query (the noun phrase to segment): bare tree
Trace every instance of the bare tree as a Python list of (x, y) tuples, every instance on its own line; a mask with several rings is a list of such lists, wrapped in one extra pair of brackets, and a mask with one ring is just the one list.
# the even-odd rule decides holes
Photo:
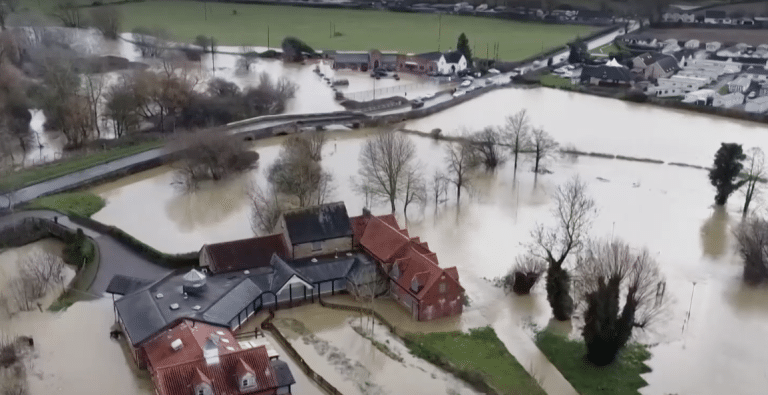
[(333, 178), (331, 174), (323, 170), (320, 164), (313, 160), (309, 142), (305, 139), (298, 136), (290, 136), (285, 140), (279, 157), (268, 169), (268, 180), (278, 193), (296, 198), (299, 208), (323, 203), (332, 191)]
[(305, 138), (309, 143), (309, 147), (311, 159), (319, 163), (322, 159), (322, 150), (326, 142), (326, 134), (322, 131), (312, 131), (308, 132), (302, 133), (301, 137)]
[(444, 173), (438, 170), (437, 169), (433, 175), (430, 185), (433, 197), (434, 197), (435, 209), (436, 210), (441, 199), (447, 195), (447, 179)]
[(360, 308), (361, 330), (364, 330), (363, 325), (363, 310), (367, 309), (370, 314), (368, 315), (371, 325), (371, 333), (372, 335), (375, 322), (373, 314), (375, 310), (374, 302), (376, 297), (379, 280), (375, 266), (371, 265), (369, 266), (360, 266), (351, 276), (347, 282), (347, 286), (349, 293), (360, 303)]
[(756, 285), (765, 282), (768, 278), (768, 222), (763, 218), (754, 217), (750, 218), (745, 218), (739, 226), (733, 231), (738, 244), (740, 255), (744, 262), (744, 267), (743, 278), (745, 282), (752, 285)]
[(475, 151), (475, 155), (481, 163), (485, 166), (486, 170), (494, 170), (499, 166), (503, 164), (506, 159), (501, 146), (502, 140), (501, 135), (497, 129), (492, 127), (488, 127), (481, 131), (470, 136), (472, 147)]
[(284, 203), (280, 200), (275, 190), (270, 186), (264, 189), (254, 183), (249, 194), (252, 204), (252, 212), (251, 225), (252, 229), (255, 234), (268, 234), (273, 231), (278, 221), (281, 214), (287, 207), (284, 207)]
[(64, 265), (61, 259), (51, 254), (40, 253), (29, 256), (22, 261), (20, 265), (20, 272), (18, 277), (11, 281), (8, 287), (8, 297), (15, 305), (16, 309), (23, 311), (27, 311), (33, 309), (37, 300), (45, 295), (49, 290), (53, 290), (56, 285), (61, 285), (64, 279), (63, 270)]
[(540, 162), (541, 162), (555, 153), (558, 145), (550, 135), (540, 128), (534, 128), (531, 134), (532, 138), (530, 147), (534, 154), (535, 165), (534, 166), (534, 173), (539, 174)]
[(190, 190), (196, 188), (201, 181), (208, 180), (222, 180), (233, 174), (245, 171), (253, 167), (258, 158), (258, 153), (246, 149), (237, 141), (229, 137), (221, 131), (213, 130), (206, 130), (189, 134), (181, 144), (182, 159), (176, 164), (177, 170), (177, 182)]
[(565, 184), (558, 187), (554, 195), (555, 207), (552, 212), (557, 222), (552, 226), (547, 228), (539, 223), (531, 233), (534, 240), (529, 247), (531, 254), (545, 260), (548, 264), (546, 287), (549, 301), (556, 319), (563, 321), (569, 319), (573, 311), (573, 300), (570, 294), (570, 276), (564, 266), (566, 260), (571, 254), (579, 252), (587, 238), (587, 232), (596, 213), (595, 202), (587, 195), (586, 186), (577, 176)]
[(427, 199), (427, 194), (425, 182), (419, 170), (422, 167), (418, 164), (416, 164), (407, 169), (404, 181), (403, 202), (403, 213), (407, 222), (407, 209), (410, 204), (424, 205)]
[(93, 26), (100, 30), (105, 37), (111, 39), (117, 39), (120, 32), (122, 16), (118, 8), (111, 6), (94, 7), (91, 11), (91, 17)]
[[(635, 251), (625, 242), (617, 240), (606, 240), (589, 244), (581, 258), (576, 270), (575, 282), (578, 293), (584, 303), (584, 327), (582, 331), (587, 349), (587, 359), (595, 365), (604, 366), (613, 362), (620, 349), (624, 347), (631, 337), (634, 328), (646, 329), (659, 314), (663, 305), (663, 295), (665, 284), (657, 263), (650, 255), (647, 250)], [(624, 305), (620, 307), (621, 299), (624, 299)]]
[(529, 118), (525, 109), (522, 109), (514, 115), (507, 117), (504, 129), (504, 135), (506, 142), (514, 157), (514, 171), (516, 175), (517, 165), (518, 167), (518, 157), (520, 153), (530, 149), (531, 144)]
[(137, 98), (130, 81), (123, 76), (117, 83), (110, 86), (106, 91), (105, 95), (104, 117), (111, 122), (115, 138), (121, 138), (124, 134), (136, 131), (139, 127), (140, 117), (139, 113), (140, 107), (140, 102)]
[(743, 216), (746, 217), (748, 212), (749, 206), (753, 198), (760, 193), (758, 186), (765, 176), (765, 156), (762, 150), (758, 147), (754, 147), (748, 151), (746, 160), (741, 174), (742, 182), (746, 186), (744, 207), (742, 211)]
[(388, 129), (367, 139), (362, 148), (359, 157), (360, 166), (358, 173), (360, 177), (359, 183), (366, 185), (367, 190), (371, 192), (375, 198), (389, 201), (392, 213), (396, 210), (395, 202), (400, 198), (403, 192), (405, 179), (409, 169), (415, 157), (415, 145), (408, 136)]
[(133, 38), (142, 54), (143, 57), (158, 57), (162, 56), (166, 49), (167, 45), (167, 39), (170, 37), (166, 30), (161, 28), (156, 28), (150, 29), (148, 28), (138, 27), (132, 30)]
[(511, 289), (515, 293), (519, 295), (527, 295), (533, 287), (538, 281), (541, 276), (546, 270), (547, 266), (546, 261), (527, 252), (527, 254), (516, 257), (515, 263), (510, 272), (505, 279), (505, 289)]
[(460, 143), (452, 143), (447, 146), (447, 153), (445, 160), (448, 168), (446, 180), (456, 186), (457, 206), (460, 205), (461, 190), (469, 188), (471, 174), (477, 167), (479, 163), (469, 142), (462, 142)]
[(79, 28), (83, 26), (83, 21), (81, 20), (80, 9), (77, 3), (72, 0), (59, 0), (57, 4), (54, 7), (52, 15), (56, 18), (60, 20), (65, 27)]
[(100, 118), (99, 109), (100, 111), (104, 87), (104, 76), (101, 74), (84, 74), (84, 85), (83, 87), (86, 99), (90, 110), (97, 136), (99, 139), (101, 136), (101, 132), (98, 121)]

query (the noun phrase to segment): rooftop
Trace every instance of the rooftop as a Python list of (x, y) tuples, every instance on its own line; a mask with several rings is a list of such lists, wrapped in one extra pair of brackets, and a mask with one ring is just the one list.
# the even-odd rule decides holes
[(201, 249), (207, 251), (211, 259), (211, 270), (217, 273), (263, 267), (268, 267), (273, 253), (285, 259), (289, 254), (284, 238), (282, 234), (275, 234), (275, 235), (231, 241), (222, 243), (204, 245)]
[(286, 211), (283, 215), (290, 240), (293, 245), (348, 236), (352, 236), (352, 230), (349, 217), (345, 206), (343, 202), (336, 202), (287, 212)]

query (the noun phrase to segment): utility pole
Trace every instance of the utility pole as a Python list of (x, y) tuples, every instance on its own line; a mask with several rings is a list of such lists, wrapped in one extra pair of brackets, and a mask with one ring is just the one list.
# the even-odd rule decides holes
[(210, 39), (210, 48), (212, 63), (212, 68), (213, 76), (215, 77), (215, 40), (213, 36), (211, 36)]
[(329, 38), (332, 38), (332, 22), (329, 22)]
[(203, 2), (204, 6), (204, 9), (205, 21), (207, 21), (207, 1), (205, 1)]
[(490, 58), (489, 57), (489, 45), (487, 42), (486, 49), (486, 59)]
[(441, 33), (441, 20), (442, 14), (439, 14), (439, 21), (438, 38), (438, 52), (440, 51)]
[(269, 51), (270, 48), (270, 28), (268, 24), (267, 31), (268, 44), (267, 47)]

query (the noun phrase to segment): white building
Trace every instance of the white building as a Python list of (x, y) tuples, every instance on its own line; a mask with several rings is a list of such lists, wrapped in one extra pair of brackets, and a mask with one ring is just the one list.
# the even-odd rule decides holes
[(753, 113), (763, 113), (768, 111), (768, 96), (762, 96), (750, 101), (748, 101), (745, 107), (745, 111)]
[(729, 73), (736, 73), (740, 72), (742, 67), (741, 63), (734, 62), (730, 59), (726, 61), (706, 59), (695, 59), (690, 62), (688, 66), (694, 68), (701, 68), (718, 69), (722, 71), (721, 75), (722, 74)]
[(669, 78), (661, 78), (657, 79), (657, 85), (649, 89), (659, 97), (664, 97), (683, 96), (688, 93), (698, 90), (703, 86), (707, 84), (707, 80), (703, 78), (674, 75)]
[(706, 104), (707, 100), (715, 95), (715, 91), (710, 89), (704, 89), (698, 90), (693, 92), (687, 93), (682, 101), (686, 103), (701, 104)]
[(744, 92), (748, 89), (752, 82), (752, 80), (746, 77), (742, 76), (732, 81), (727, 84), (730, 93), (737, 92)]
[(741, 93), (736, 92), (725, 95), (714, 95), (713, 106), (718, 107), (730, 108), (742, 104), (744, 101), (744, 95)]
[(708, 84), (716, 81), (721, 74), (720, 70), (695, 69), (691, 68), (686, 68), (675, 74), (683, 77), (691, 77), (702, 78), (706, 79), (707, 83)]
[(706, 45), (706, 51), (710, 52), (714, 52), (718, 50), (722, 47), (722, 44), (719, 42), (714, 41), (712, 42), (708, 42)]
[(698, 40), (693, 39), (688, 41), (684, 44), (685, 46), (685, 48), (692, 49), (698, 49), (700, 46), (700, 41)]

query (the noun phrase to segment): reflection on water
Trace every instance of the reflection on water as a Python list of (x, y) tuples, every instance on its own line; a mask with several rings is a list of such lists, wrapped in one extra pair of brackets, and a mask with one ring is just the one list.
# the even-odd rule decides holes
[(242, 174), (223, 181), (201, 183), (196, 191), (181, 191), (169, 200), (166, 204), (167, 216), (175, 222), (179, 230), (186, 233), (193, 231), (198, 227), (204, 227), (221, 222), (242, 211), (242, 207), (248, 207), (248, 190), (250, 174)]
[(726, 251), (729, 238), (730, 225), (729, 220), (729, 214), (727, 210), (724, 206), (715, 206), (710, 217), (704, 222), (701, 228), (701, 242), (704, 255), (706, 255), (714, 259), (722, 257)]

